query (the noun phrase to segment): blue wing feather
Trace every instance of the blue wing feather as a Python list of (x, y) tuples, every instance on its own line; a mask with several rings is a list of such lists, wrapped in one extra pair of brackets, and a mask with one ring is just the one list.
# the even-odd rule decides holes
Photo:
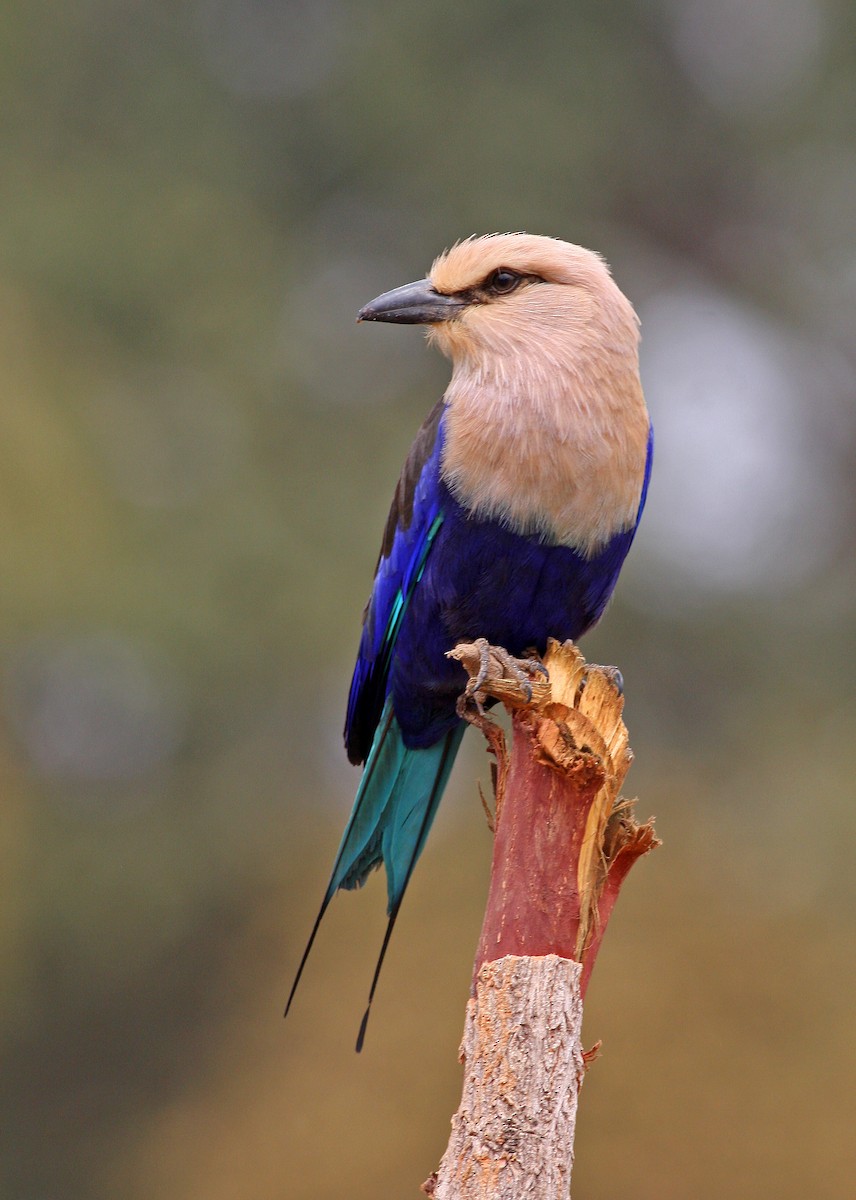
[(440, 483), (441, 423), (443, 405), (440, 401), (423, 425), (408, 456), (395, 494), (387, 523), (371, 596), (363, 616), (363, 629), (349, 694), (345, 730), (345, 742), (351, 762), (364, 762), (368, 756), (387, 696), (391, 661), (402, 621), (443, 520)]

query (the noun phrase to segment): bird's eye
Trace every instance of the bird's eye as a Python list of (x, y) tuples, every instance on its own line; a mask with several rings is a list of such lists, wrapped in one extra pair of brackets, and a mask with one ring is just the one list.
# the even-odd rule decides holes
[(522, 280), (521, 276), (515, 272), (504, 268), (499, 268), (490, 275), (486, 282), (487, 289), (495, 294), (502, 295), (507, 294), (514, 290)]

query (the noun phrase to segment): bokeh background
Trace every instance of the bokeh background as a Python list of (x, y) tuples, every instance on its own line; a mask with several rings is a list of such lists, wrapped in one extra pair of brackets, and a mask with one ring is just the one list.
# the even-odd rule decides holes
[(491, 852), (474, 782), (487, 771), (476, 739), (464, 754), (398, 924), (362, 1057), (352, 1047), (384, 921), (382, 880), (333, 904), (288, 1024), (280, 1014), (357, 783), (340, 744), (346, 687), (386, 507), (412, 432), (442, 390), (448, 369), (413, 329), (355, 326), (355, 310), (379, 291), (422, 275), (440, 249), (467, 234), (527, 228), (601, 249), (642, 316), (644, 381), (659, 437), (649, 509), (609, 617), (585, 644), (590, 658), (621, 664), (636, 763), (627, 782), (666, 844), (630, 877), (597, 966), (586, 1012), (586, 1041), (605, 1041), (582, 1098), (574, 1192), (587, 1198), (851, 1197), (856, 1177), (854, 967), (856, 356), (856, 10), (850, 0), (549, 0), (544, 3), (357, 0), (7, 0), (0, 12), (0, 890), (0, 1196), (9, 1200), (338, 1200), (412, 1195), (439, 1160), (459, 1094), (458, 1044)]

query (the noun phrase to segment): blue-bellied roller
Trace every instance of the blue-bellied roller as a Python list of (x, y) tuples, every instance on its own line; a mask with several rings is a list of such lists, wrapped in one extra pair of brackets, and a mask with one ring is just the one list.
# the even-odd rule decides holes
[(465, 684), (462, 667), (446, 655), (459, 641), (482, 638), (515, 656), (544, 651), (548, 637), (577, 640), (600, 619), (614, 588), (644, 506), (652, 459), (652, 432), (639, 378), (637, 317), (600, 255), (561, 240), (519, 233), (470, 238), (439, 256), (426, 278), (385, 293), (361, 309), (358, 320), (427, 325), (428, 339), (452, 360), (452, 380), (416, 436), (395, 489), (367, 608), (347, 708), (345, 743), (350, 760), (365, 767), (319, 913), (288, 998), (287, 1013), (324, 912), (337, 890), (357, 888), (383, 862), (388, 888), (388, 923), (358, 1041), (360, 1049), (378, 976), (405, 890), (426, 841), (466, 727), (455, 706)]

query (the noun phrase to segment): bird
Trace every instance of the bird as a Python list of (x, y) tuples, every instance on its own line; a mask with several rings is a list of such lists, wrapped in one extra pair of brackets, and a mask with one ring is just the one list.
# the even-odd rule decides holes
[(384, 956), (413, 870), (424, 847), (466, 727), (456, 705), (464, 684), (462, 667), (446, 655), (458, 642), (485, 639), (514, 658), (544, 652), (548, 638), (577, 640), (597, 623), (609, 601), (644, 508), (651, 471), (653, 434), (639, 375), (639, 321), (601, 255), (560, 239), (523, 233), (479, 235), (458, 242), (435, 259), (427, 277), (384, 293), (359, 310), (357, 321), (426, 325), (428, 340), (451, 360), (450, 384), (415, 436), (398, 481), (383, 535), (348, 698), (344, 736), (348, 758), (364, 770), (327, 887), (286, 1004), (287, 1015), (325, 911), (338, 890), (359, 888), (373, 869), (385, 865), (387, 887), (387, 924), (356, 1046), (360, 1051)]

